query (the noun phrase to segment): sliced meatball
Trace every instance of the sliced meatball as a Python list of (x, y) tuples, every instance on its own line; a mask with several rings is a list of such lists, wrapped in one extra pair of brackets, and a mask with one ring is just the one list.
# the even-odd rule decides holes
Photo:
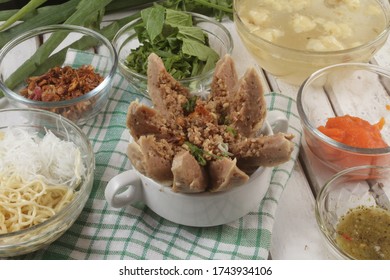
[(247, 172), (251, 172), (261, 166), (271, 167), (276, 166), (289, 160), (295, 144), (291, 141), (294, 137), (292, 134), (276, 133), (278, 134), (253, 138), (249, 138), (241, 141), (230, 146), (230, 150), (237, 158), (239, 167)]
[(127, 154), (132, 164), (139, 172), (152, 179), (165, 185), (171, 185), (173, 181), (173, 174), (171, 169), (173, 158), (176, 152), (174, 147), (164, 139), (160, 140), (156, 140), (155, 136), (149, 135), (151, 136), (141, 136), (137, 142), (138, 143), (133, 142), (128, 145)]
[(216, 192), (225, 191), (237, 186), (243, 184), (248, 181), (249, 177), (248, 175), (237, 167), (237, 160), (224, 157), (224, 158), (214, 161), (209, 162), (208, 170), (210, 178), (210, 192)]
[(231, 97), (235, 93), (238, 82), (238, 76), (236, 70), (234, 61), (230, 55), (226, 55), (221, 59), (219, 60), (216, 66), (211, 85), (211, 90), (210, 94), (208, 98), (207, 107), (210, 111), (218, 115), (221, 123), (223, 123), (228, 111), (228, 107), (230, 106)]
[(174, 192), (191, 193), (204, 192), (208, 185), (208, 180), (206, 172), (204, 168), (198, 164), (197, 160), (193, 157), (189, 151), (184, 150), (175, 156), (172, 163), (173, 183), (172, 188)]
[(254, 136), (260, 128), (261, 128), (266, 117), (267, 108), (262, 85), (259, 77), (255, 69), (251, 67), (240, 80), (237, 91), (232, 97), (227, 118), (228, 118), (230, 124), (241, 136), (248, 137)]
[(162, 131), (159, 129), (164, 125), (162, 119), (158, 115), (157, 111), (143, 104), (138, 103), (137, 101), (133, 101), (128, 108), (127, 117), (127, 125), (134, 140), (138, 140), (141, 136), (146, 135), (155, 134), (159, 135)]
[(179, 146), (183, 143), (185, 136), (181, 123), (176, 120), (163, 118), (156, 110), (138, 102), (134, 100), (130, 105), (128, 109), (127, 118), (127, 126), (129, 129), (132, 137), (136, 141), (142, 136), (150, 135), (154, 135), (158, 139), (164, 139), (171, 143), (177, 143)]
[(169, 118), (184, 115), (183, 106), (189, 100), (190, 96), (189, 90), (183, 86), (171, 76), (165, 67), (161, 58), (153, 53), (148, 56), (148, 68), (147, 72), (148, 82), (148, 93), (153, 103), (154, 107), (161, 115)]

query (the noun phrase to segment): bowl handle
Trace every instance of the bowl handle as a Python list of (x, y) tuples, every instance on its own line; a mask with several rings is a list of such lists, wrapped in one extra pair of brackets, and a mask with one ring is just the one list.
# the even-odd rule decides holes
[(137, 202), (142, 201), (142, 183), (141, 179), (135, 170), (128, 170), (113, 177), (108, 183), (105, 190), (105, 197), (110, 206), (116, 208), (120, 208), (133, 203)]
[(274, 134), (279, 132), (286, 133), (289, 127), (288, 120), (285, 114), (279, 111), (268, 111), (267, 114), (267, 120), (271, 127)]

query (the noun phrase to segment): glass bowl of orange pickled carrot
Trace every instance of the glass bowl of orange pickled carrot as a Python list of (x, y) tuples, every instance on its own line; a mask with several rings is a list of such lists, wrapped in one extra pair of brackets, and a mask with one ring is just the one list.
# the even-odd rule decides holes
[(390, 70), (384, 67), (365, 63), (342, 63), (320, 69), (308, 77), (299, 88), (297, 99), (297, 106), (303, 129), (303, 144), (307, 145), (311, 152), (326, 165), (336, 171), (352, 167), (364, 165), (390, 165)]

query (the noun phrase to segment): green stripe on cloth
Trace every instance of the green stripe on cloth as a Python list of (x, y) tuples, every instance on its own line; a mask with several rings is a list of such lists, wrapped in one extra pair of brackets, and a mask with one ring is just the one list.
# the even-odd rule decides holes
[(278, 93), (266, 93), (266, 101), (268, 105), (268, 110), (275, 110), (283, 112), (289, 120), (289, 132), (294, 134), (295, 149), (291, 160), (273, 169), (270, 185), (266, 194), (260, 205), (247, 215), (234, 222), (220, 226), (204, 228), (195, 228), (176, 224), (162, 218), (142, 204), (130, 206), (122, 209), (116, 209), (109, 207), (104, 197), (105, 186), (111, 178), (120, 173), (131, 168), (130, 163), (126, 155), (126, 150), (130, 135), (126, 127), (126, 113), (130, 102), (136, 99), (141, 99), (127, 83), (120, 74), (116, 74), (113, 89), (105, 110), (82, 127), (83, 131), (87, 134), (93, 146), (96, 158), (96, 169), (93, 190), (82, 213), (73, 226), (55, 242), (45, 248), (33, 253), (17, 257), (13, 259), (261, 259), (267, 259), (269, 252), (275, 215), (280, 197), (292, 173), (298, 153), (301, 136), (301, 128), (294, 100)]

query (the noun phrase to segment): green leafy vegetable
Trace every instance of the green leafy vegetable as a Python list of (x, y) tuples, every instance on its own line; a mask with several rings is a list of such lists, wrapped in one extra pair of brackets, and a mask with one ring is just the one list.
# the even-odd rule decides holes
[[(162, 33), (164, 25), (164, 17), (165, 9), (161, 6), (157, 5), (152, 9), (146, 9), (141, 11), (141, 17), (144, 23), (145, 28), (150, 41), (152, 43), (155, 41), (156, 37), (160, 35)], [(139, 36), (143, 36), (145, 34), (143, 34)]]
[[(208, 156), (217, 159), (221, 159), (222, 157), (215, 155), (209, 152), (202, 149), (195, 145), (190, 142), (186, 141), (185, 144), (188, 147), (189, 151), (191, 154), (198, 162), (201, 166), (205, 166), (207, 163), (205, 156)], [(227, 157), (231, 155), (227, 150), (227, 146), (224, 151), (223, 148), (221, 151), (223, 155)]]
[(219, 20), (222, 20), (223, 17), (227, 16), (232, 19), (233, 9), (233, 0), (166, 0), (161, 2), (162, 5), (168, 8), (184, 11), (190, 11), (214, 17)]
[(141, 45), (137, 48), (132, 50), (126, 59), (125, 65), (137, 73), (146, 75), (147, 69), (147, 57), (153, 52), (161, 57), (167, 70), (174, 78), (179, 80), (202, 74), (210, 70), (218, 60), (219, 56), (209, 45), (208, 37), (201, 28), (194, 25), (191, 15), (184, 12), (164, 8), (163, 6), (155, 4), (154, 6), (141, 11), (142, 22), (136, 26), (138, 39)]
[(198, 162), (201, 166), (205, 166), (207, 163), (206, 158), (205, 160), (204, 155), (205, 151), (204, 150), (189, 142), (185, 142), (190, 152)]

